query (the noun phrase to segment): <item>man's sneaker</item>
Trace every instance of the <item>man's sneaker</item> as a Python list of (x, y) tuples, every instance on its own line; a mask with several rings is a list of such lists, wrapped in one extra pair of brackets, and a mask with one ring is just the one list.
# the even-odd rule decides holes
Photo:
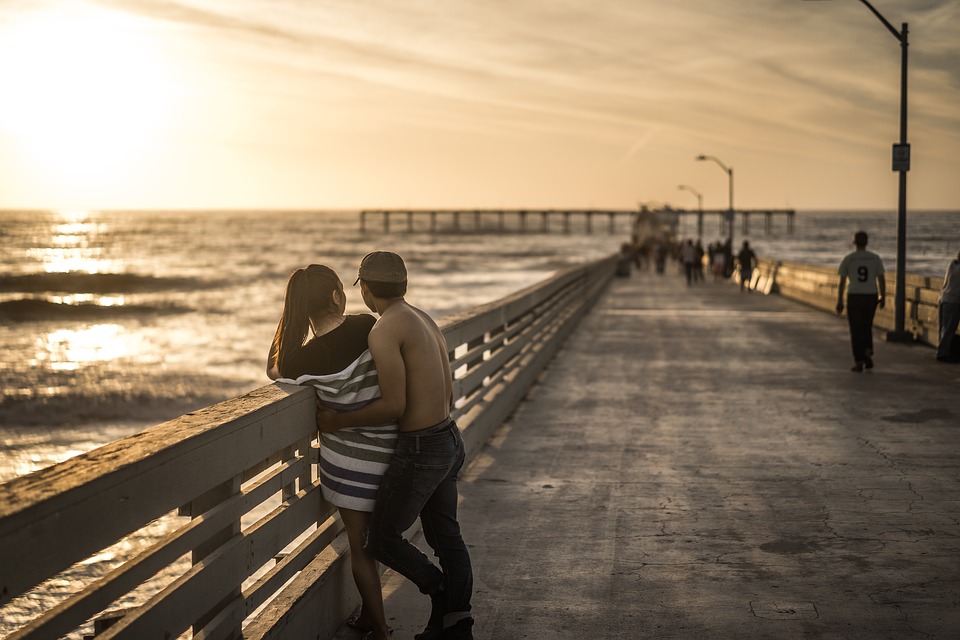
[(431, 613), (427, 625), (422, 632), (414, 636), (414, 640), (437, 640), (441, 637), (443, 629), (443, 618), (445, 611), (445, 603), (444, 592), (441, 591), (431, 596)]
[(473, 640), (472, 629), (474, 622), (473, 618), (466, 618), (449, 627), (444, 628), (442, 634), (439, 636), (441, 640)]

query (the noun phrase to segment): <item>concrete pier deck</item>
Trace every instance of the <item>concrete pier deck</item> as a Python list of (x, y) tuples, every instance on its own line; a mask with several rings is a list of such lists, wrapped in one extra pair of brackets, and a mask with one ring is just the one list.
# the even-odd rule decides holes
[[(616, 280), (552, 362), (541, 381), (462, 476), (461, 523), (475, 566), (475, 637), (482, 640), (787, 638), (960, 638), (960, 366), (937, 363), (930, 347), (889, 343), (875, 335), (876, 369), (853, 374), (846, 320), (776, 297), (740, 293), (734, 285), (708, 282), (687, 288), (679, 275), (636, 274)], [(408, 583), (389, 571), (385, 577), (386, 606), (396, 640), (408, 640), (423, 627), (430, 603)], [(358, 637), (344, 628), (337, 638)]]

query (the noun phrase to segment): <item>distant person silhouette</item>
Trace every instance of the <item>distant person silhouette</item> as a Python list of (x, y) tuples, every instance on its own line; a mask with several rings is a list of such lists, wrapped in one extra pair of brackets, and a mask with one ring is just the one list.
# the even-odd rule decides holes
[(861, 372), (866, 368), (870, 369), (874, 367), (873, 353), (872, 326), (877, 306), (885, 308), (885, 280), (883, 263), (879, 255), (866, 249), (868, 242), (868, 234), (862, 230), (854, 233), (853, 242), (855, 250), (844, 257), (838, 268), (838, 296), (836, 308), (837, 314), (842, 314), (844, 307), (844, 294), (846, 282), (849, 281), (846, 300), (847, 304), (847, 314), (855, 363), (850, 371)]
[(749, 292), (752, 291), (751, 283), (753, 270), (757, 264), (757, 259), (756, 255), (750, 247), (748, 241), (744, 240), (741, 249), (738, 254), (737, 258), (740, 268), (740, 290), (742, 293), (745, 289)]
[(720, 282), (723, 280), (725, 274), (726, 264), (726, 258), (722, 242), (718, 241), (715, 245), (711, 245), (713, 248), (711, 255), (711, 267), (713, 274), (715, 283)]
[(687, 284), (689, 286), (692, 284), (695, 272), (696, 250), (691, 239), (687, 239), (681, 248), (680, 255), (682, 262)]
[(957, 258), (951, 261), (946, 270), (943, 283), (938, 300), (939, 332), (936, 356), (937, 360), (943, 362), (959, 362), (960, 358), (952, 346), (960, 340), (957, 335), (957, 329), (960, 322), (960, 252), (958, 252)]
[(696, 254), (695, 257), (694, 279), (699, 282), (704, 282), (704, 272), (703, 259), (705, 255), (705, 251), (703, 247), (700, 239), (698, 239), (694, 246)]

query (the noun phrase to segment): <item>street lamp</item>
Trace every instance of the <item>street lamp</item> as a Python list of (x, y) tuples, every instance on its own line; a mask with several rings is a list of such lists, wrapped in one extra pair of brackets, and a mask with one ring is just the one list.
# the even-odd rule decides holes
[(697, 235), (698, 241), (702, 241), (703, 221), (703, 207), (702, 203), (703, 201), (702, 194), (691, 186), (685, 185), (678, 185), (678, 190), (685, 190), (691, 192), (697, 197), (698, 201), (697, 230)]
[(710, 160), (714, 162), (728, 174), (729, 182), (729, 202), (727, 215), (728, 217), (728, 242), (732, 251), (733, 245), (734, 222), (733, 177), (733, 167), (729, 167), (716, 157), (701, 154), (694, 158), (698, 161), (703, 161)]
[(906, 203), (907, 174), (910, 166), (910, 146), (907, 141), (907, 100), (908, 38), (908, 23), (904, 22), (899, 31), (866, 0), (860, 0), (880, 21), (900, 44), (901, 52), (900, 131), (900, 142), (893, 145), (892, 169), (899, 173), (899, 186), (897, 232), (896, 278), (895, 299), (895, 327), (893, 332), (888, 332), (885, 338), (889, 341), (912, 341), (913, 335), (905, 331), (906, 221), (907, 208)]

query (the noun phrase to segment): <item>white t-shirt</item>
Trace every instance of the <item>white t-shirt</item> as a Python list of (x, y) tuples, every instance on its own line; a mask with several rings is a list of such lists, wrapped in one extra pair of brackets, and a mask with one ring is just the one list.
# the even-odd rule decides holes
[(876, 253), (866, 250), (857, 250), (844, 257), (838, 268), (838, 275), (842, 278), (848, 278), (847, 294), (878, 294), (877, 277), (885, 273), (881, 258)]
[(939, 302), (946, 303), (960, 303), (960, 260), (953, 260), (948, 267), (945, 274), (942, 288), (939, 298)]

